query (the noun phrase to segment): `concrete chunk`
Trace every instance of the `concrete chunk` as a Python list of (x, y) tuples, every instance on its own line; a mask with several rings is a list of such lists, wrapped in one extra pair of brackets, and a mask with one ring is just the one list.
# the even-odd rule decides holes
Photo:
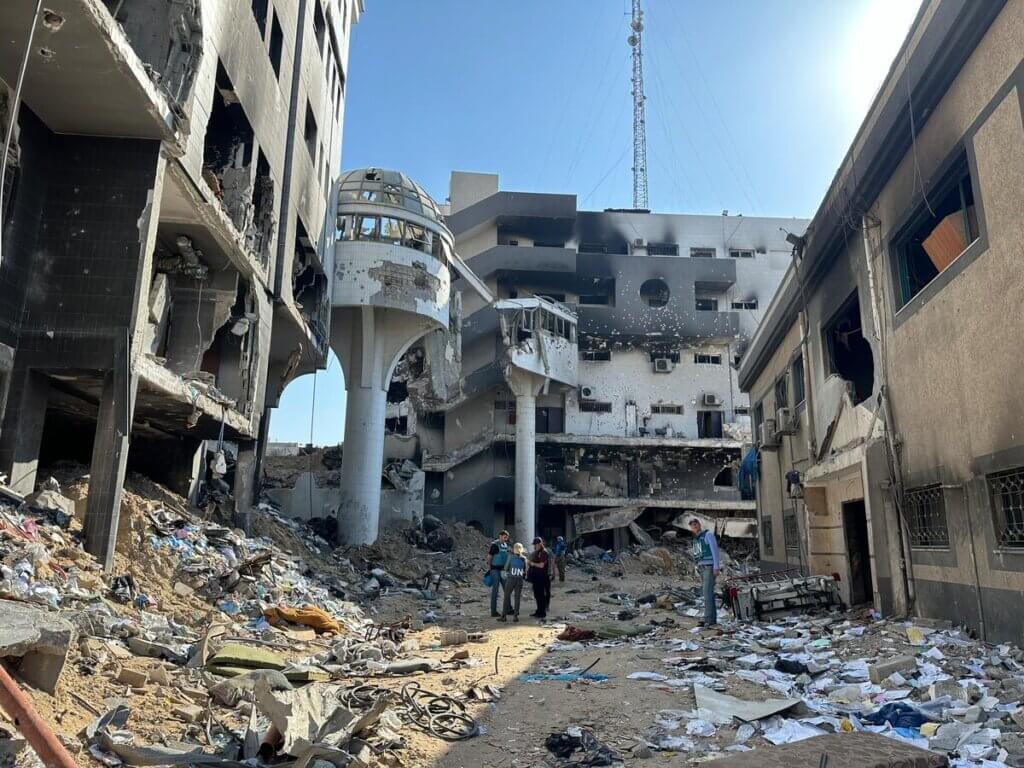
[(916, 658), (912, 656), (899, 656), (888, 660), (879, 662), (869, 667), (869, 676), (872, 683), (879, 684), (891, 675), (895, 673), (915, 672), (917, 668)]
[(172, 711), (173, 715), (187, 722), (192, 723), (200, 722), (204, 713), (204, 709), (199, 706), (191, 704), (182, 704), (174, 707)]
[(0, 600), (0, 657), (14, 662), (14, 666), (21, 678), (34, 687), (52, 694), (63, 669), (69, 648), (75, 637), (75, 630), (72, 624), (50, 612), (18, 602)]

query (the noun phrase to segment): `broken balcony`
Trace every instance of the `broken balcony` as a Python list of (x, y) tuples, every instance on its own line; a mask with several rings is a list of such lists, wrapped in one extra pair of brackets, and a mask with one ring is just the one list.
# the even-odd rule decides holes
[[(180, 109), (161, 83), (160, 70), (139, 56), (124, 28), (112, 16), (106, 5), (115, 0), (49, 0), (42, 12), (25, 76), (23, 100), (53, 132), (94, 136), (127, 137), (165, 141), (178, 154), (183, 153), (183, 127)], [(0, 80), (15, 83), (24, 49), (8, 41), (23, 39), (37, 5), (31, 0), (6, 0), (0, 18), (0, 38), (9, 42), (0, 48)], [(198, 62), (199, 50), (193, 50), (194, 62), (187, 58), (172, 66), (184, 73)], [(170, 45), (172, 31), (169, 25), (163, 41), (165, 52)], [(140, 18), (137, 3), (124, 3)], [(171, 15), (165, 2), (163, 18)], [(98, 82), (104, 83), (102, 88), (93, 87)]]
[(195, 241), (171, 225), (160, 225), (154, 257), (142, 354), (139, 364), (140, 390), (148, 389), (178, 404), (168, 407), (168, 419), (180, 430), (192, 431), (201, 420), (224, 423), (243, 436), (250, 436), (256, 397), (261, 312), (270, 310), (264, 299), (261, 304), (261, 288), (244, 279), (210, 241)]
[(577, 384), (578, 355), (576, 330), (577, 320), (575, 313), (563, 304), (540, 297), (498, 300), (494, 305), (499, 315), (502, 339), (510, 366), (536, 374), (557, 383), (573, 387)]

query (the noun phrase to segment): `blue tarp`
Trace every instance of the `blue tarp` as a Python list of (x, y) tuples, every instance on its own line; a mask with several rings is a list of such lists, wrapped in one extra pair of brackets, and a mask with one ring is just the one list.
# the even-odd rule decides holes
[(749, 449), (741, 461), (738, 473), (738, 485), (741, 493), (741, 497), (745, 499), (751, 499), (755, 498), (758, 475), (758, 464), (757, 460), (758, 456), (757, 447)]

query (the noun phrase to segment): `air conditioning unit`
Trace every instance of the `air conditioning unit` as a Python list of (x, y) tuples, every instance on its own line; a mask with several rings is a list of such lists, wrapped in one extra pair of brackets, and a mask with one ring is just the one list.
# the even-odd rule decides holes
[(778, 408), (776, 414), (777, 430), (780, 435), (790, 435), (795, 434), (798, 430), (798, 420), (795, 418), (796, 414), (789, 408)]
[(670, 358), (655, 358), (653, 362), (653, 371), (659, 373), (668, 373), (672, 371), (674, 367), (674, 361)]
[(633, 246), (639, 248), (644, 247), (645, 243), (644, 239), (640, 238), (638, 238), (633, 240)]
[(702, 399), (703, 405), (708, 406), (722, 406), (722, 401), (716, 394), (712, 393), (704, 393)]
[(593, 388), (589, 386), (581, 386), (579, 392), (580, 390), (580, 398), (583, 400), (594, 400), (595, 394)]
[(767, 419), (760, 425), (759, 446), (763, 449), (772, 449), (778, 447), (780, 443), (780, 437), (776, 430), (776, 421), (772, 419)]

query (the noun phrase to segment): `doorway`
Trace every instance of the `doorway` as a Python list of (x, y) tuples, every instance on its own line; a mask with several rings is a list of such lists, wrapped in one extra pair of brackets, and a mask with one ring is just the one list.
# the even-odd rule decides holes
[(873, 602), (873, 583), (865, 505), (863, 499), (844, 503), (842, 507), (844, 530), (850, 566), (850, 605), (859, 605)]
[(699, 411), (697, 413), (698, 438), (723, 438), (723, 413), (720, 411)]

